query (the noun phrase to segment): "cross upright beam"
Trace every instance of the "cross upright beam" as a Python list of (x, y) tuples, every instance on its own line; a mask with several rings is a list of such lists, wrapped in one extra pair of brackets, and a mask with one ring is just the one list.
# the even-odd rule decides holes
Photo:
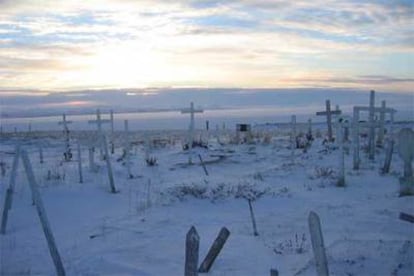
[(191, 163), (191, 153), (194, 136), (194, 127), (195, 129), (194, 114), (197, 113), (203, 113), (203, 110), (201, 109), (196, 109), (194, 108), (194, 104), (192, 101), (190, 104), (190, 108), (186, 108), (181, 110), (181, 113), (184, 114), (190, 114), (190, 118), (189, 135), (189, 148), (190, 152), (189, 163)]
[[(112, 120), (102, 119), (101, 118), (101, 114), (99, 109), (97, 109), (96, 114), (96, 120), (89, 120), (88, 123), (91, 124), (96, 124), (97, 126), (98, 135), (99, 139), (103, 136), (102, 128), (102, 124), (106, 123), (110, 123), (111, 121)], [(101, 146), (100, 148), (100, 153), (101, 159), (103, 156), (103, 151)]]
[(63, 125), (64, 131), (67, 132), (68, 130), (68, 124), (71, 124), (72, 122), (73, 121), (68, 121), (66, 120), (66, 116), (64, 113), (62, 116), (62, 121), (59, 121), (58, 123), (59, 125)]
[(333, 140), (332, 133), (332, 115), (340, 115), (342, 111), (337, 109), (333, 111), (332, 112), (330, 104), (330, 100), (326, 100), (325, 105), (326, 103), (326, 111), (324, 111), (316, 112), (316, 115), (319, 116), (325, 116), (327, 117), (328, 133), (328, 138), (331, 142)]
[(102, 119), (101, 118), (101, 114), (99, 109), (97, 109), (96, 114), (96, 120), (89, 120), (88, 123), (91, 124), (97, 124), (97, 129), (100, 135), (102, 132), (102, 124), (106, 123), (110, 123), (111, 121), (112, 120)]

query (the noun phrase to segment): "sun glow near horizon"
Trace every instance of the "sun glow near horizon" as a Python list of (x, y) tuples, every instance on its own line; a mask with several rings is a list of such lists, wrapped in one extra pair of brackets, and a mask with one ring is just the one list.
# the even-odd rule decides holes
[(361, 3), (332, 1), (327, 5), (318, 1), (314, 3), (300, 2), (293, 4), (287, 1), (263, 1), (259, 5), (252, 1), (236, 1), (231, 3), (175, 1), (171, 4), (164, 1), (128, 1), (121, 3), (109, 0), (105, 6), (98, 6), (96, 2), (71, 1), (65, 4), (44, 0), (45, 8), (42, 12), (26, 1), (0, 3), (3, 12), (0, 16), (0, 90), (23, 88), (56, 91), (61, 90), (138, 87), (233, 87), (256, 88), (338, 87), (410, 92), (414, 83), (414, 69), (410, 64), (414, 63), (414, 47), (409, 35), (413, 27), (413, 6), (400, 1), (392, 5), (370, 2)]

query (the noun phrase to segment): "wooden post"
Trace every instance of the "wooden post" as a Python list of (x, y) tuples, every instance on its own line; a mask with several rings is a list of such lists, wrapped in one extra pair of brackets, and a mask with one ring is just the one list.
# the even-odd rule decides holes
[(270, 271), (270, 275), (273, 276), (279, 276), (279, 273), (277, 269), (271, 269)]
[(340, 123), (338, 123), (337, 137), (337, 141), (339, 149), (339, 177), (336, 185), (339, 187), (344, 187), (345, 185), (345, 164), (344, 157), (345, 159), (344, 152), (344, 137), (343, 133), (344, 129), (343, 125)]
[(355, 106), (353, 109), (353, 132), (352, 130), (353, 138), (353, 142), (352, 140), (353, 148), (353, 169), (358, 171), (360, 162), (359, 153), (359, 111)]
[(369, 158), (370, 160), (374, 160), (375, 156), (375, 126), (374, 122), (375, 108), (375, 91), (372, 90), (370, 93), (369, 115), (368, 119), (369, 123), (369, 129), (368, 142), (369, 154)]
[(0, 230), (0, 234), (5, 234), (7, 225), (8, 215), (8, 211), (11, 209), (12, 205), (14, 189), (17, 173), (18, 164), (20, 157), (20, 146), (16, 146), (14, 159), (13, 160), (12, 168), (10, 178), (9, 185), (6, 191), (3, 209), (2, 214), (1, 226)]
[(377, 143), (377, 145), (382, 146), (383, 144), (384, 137), (385, 131), (385, 116), (386, 104), (385, 100), (381, 102), (381, 107), (380, 116), (379, 120), (380, 120)]
[(46, 211), (44, 208), (43, 203), (38, 190), (35, 178), (30, 161), (28, 157), (27, 152), (23, 150), (21, 153), (23, 163), (26, 173), (31, 190), (37, 211), (43, 230), (45, 236), (47, 241), (50, 253), (54, 263), (57, 275), (61, 276), (65, 276), (65, 271), (57, 248), (53, 234), (48, 221)]
[(113, 110), (110, 110), (110, 116), (111, 132), (111, 154), (114, 154), (114, 146), (115, 148), (114, 143), (114, 115)]
[(338, 109), (334, 110), (336, 111), (331, 111), (330, 100), (326, 100), (325, 105), (326, 103), (326, 111), (318, 112), (315, 114), (318, 116), (326, 116), (327, 120), (328, 132), (328, 140), (331, 141), (333, 140), (332, 129), (332, 115), (337, 115), (341, 114), (341, 111)]
[(195, 109), (194, 107), (194, 103), (192, 102), (191, 101), (190, 106), (189, 110), (188, 108), (181, 110), (182, 115), (183, 114), (190, 113), (190, 123), (188, 137), (189, 160), (189, 164), (192, 164), (192, 148), (194, 140), (194, 132), (195, 128), (194, 115), (196, 113), (201, 113), (204, 111), (201, 109)]
[(203, 273), (208, 273), (210, 269), (223, 247), (230, 234), (230, 231), (225, 227), (224, 227), (220, 230), (219, 234), (210, 248), (208, 253), (207, 255), (200, 266), (198, 272)]
[(291, 135), (290, 139), (291, 147), (291, 154), (292, 162), (294, 157), (294, 152), (296, 148), (296, 115), (292, 115), (291, 118)]
[(399, 219), (413, 223), (414, 223), (414, 216), (406, 213), (400, 212)]
[(259, 235), (257, 230), (255, 218), (252, 206), (251, 199), (248, 199), (249, 208), (252, 222), (253, 228), (253, 230), (254, 236), (258, 236)]
[[(95, 120), (89, 120), (88, 123), (91, 124), (96, 124), (97, 126), (97, 136), (100, 138), (103, 134), (102, 128), (102, 124), (106, 123), (110, 123), (112, 121), (108, 120), (105, 120), (101, 119), (101, 114), (99, 109), (97, 109), (96, 114), (97, 119)], [(101, 160), (103, 157), (103, 150), (101, 146), (100, 148), (100, 154)]]
[(40, 164), (43, 164), (44, 162), (43, 153), (43, 149), (41, 145), (39, 145), (39, 158)]
[(78, 158), (78, 163), (79, 179), (79, 183), (83, 183), (83, 179), (82, 166), (81, 149), (81, 147), (79, 142), (79, 140), (77, 144)]
[(185, 276), (197, 276), (198, 274), (198, 268), (199, 246), (199, 241), (200, 239), (195, 227), (193, 225), (188, 232), (186, 236), (186, 243), (185, 264)]
[(124, 120), (125, 138), (125, 147), (124, 145), (126, 164), (127, 168), (128, 178), (132, 179), (133, 177), (132, 173), (131, 173), (130, 154), (130, 148), (131, 148), (130, 144), (129, 135), (129, 131), (128, 120)]
[(207, 177), (209, 175), (205, 165), (202, 158), (200, 154), (198, 154), (198, 156), (200, 160), (200, 162), (203, 168), (206, 175)]
[(88, 149), (89, 163), (89, 168), (91, 172), (94, 172), (95, 170), (94, 155), (94, 151), (95, 151), (94, 147), (90, 146)]
[(315, 212), (311, 211), (308, 220), (312, 245), (313, 251), (315, 258), (316, 269), (318, 276), (329, 276), (328, 266), (327, 261), (324, 244), (321, 228), (321, 225), (319, 217)]
[(115, 193), (117, 192), (115, 186), (112, 168), (111, 164), (110, 159), (109, 153), (106, 141), (106, 137), (103, 135), (101, 139), (102, 140), (102, 144), (101, 147), (103, 147), (105, 156), (105, 160), (106, 162), (108, 175), (111, 192), (111, 193)]
[(388, 144), (386, 150), (384, 164), (382, 169), (382, 173), (386, 174), (389, 173), (391, 163), (392, 159), (392, 157), (394, 146), (394, 140), (392, 139), (391, 138), (388, 142)]

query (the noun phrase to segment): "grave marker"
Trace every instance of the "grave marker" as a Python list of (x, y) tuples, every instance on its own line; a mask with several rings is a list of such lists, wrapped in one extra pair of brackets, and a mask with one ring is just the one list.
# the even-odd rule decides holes
[(111, 154), (114, 154), (115, 145), (114, 144), (114, 114), (112, 108), (110, 111), (110, 116), (111, 132)]
[[(103, 136), (102, 125), (102, 124), (106, 123), (110, 123), (111, 121), (112, 120), (101, 119), (101, 114), (99, 109), (97, 109), (96, 114), (97, 119), (95, 120), (89, 120), (88, 123), (91, 124), (96, 124), (97, 126), (97, 133), (98, 138), (101, 138)], [(100, 152), (101, 160), (103, 157), (103, 150), (101, 146), (100, 148)]]
[(296, 115), (292, 115), (291, 118), (291, 133), (290, 137), (291, 149), (291, 155), (292, 161), (294, 156), (294, 151), (296, 147), (296, 135), (297, 137), (296, 130)]
[(62, 121), (59, 121), (58, 124), (63, 126), (63, 130), (65, 137), (65, 150), (64, 155), (65, 161), (70, 161), (70, 160), (72, 156), (70, 146), (70, 141), (68, 124), (71, 124), (72, 122), (73, 121), (68, 121), (66, 120), (66, 116), (64, 113), (62, 116)]
[(0, 234), (5, 234), (6, 230), (8, 216), (8, 212), (11, 208), (12, 204), (14, 190), (17, 173), (18, 164), (20, 157), (20, 146), (16, 146), (14, 159), (13, 160), (12, 169), (11, 171), (9, 185), (6, 191), (3, 209), (2, 214), (1, 226), (0, 230)]
[(344, 187), (345, 185), (345, 151), (344, 146), (345, 136), (344, 132), (346, 128), (348, 128), (351, 121), (351, 120), (352, 119), (347, 116), (342, 116), (337, 118), (337, 142), (339, 149), (339, 175), (338, 180), (336, 185), (339, 187)]
[(124, 120), (125, 139), (124, 144), (125, 144), (124, 147), (126, 163), (128, 175), (129, 178), (133, 178), (133, 176), (131, 172), (130, 155), (130, 150), (131, 146), (129, 136), (129, 131), (128, 120)]
[(315, 261), (316, 269), (318, 276), (329, 276), (328, 265), (326, 255), (323, 238), (321, 229), (321, 225), (319, 217), (315, 212), (311, 211), (308, 218), (308, 222), (310, 231), (311, 240)]
[(198, 274), (198, 268), (199, 246), (199, 241), (200, 239), (198, 234), (194, 226), (192, 226), (188, 232), (186, 236), (186, 241), (185, 262), (185, 276), (197, 276)]
[(190, 108), (182, 109), (181, 112), (183, 114), (190, 114), (190, 123), (188, 136), (188, 140), (189, 158), (189, 164), (193, 163), (192, 162), (192, 150), (194, 139), (194, 132), (195, 128), (194, 115), (196, 113), (203, 113), (203, 110), (201, 109), (195, 109), (194, 106), (193, 102), (190, 103)]
[(208, 273), (210, 269), (214, 262), (217, 257), (222, 249), (230, 234), (230, 231), (225, 227), (224, 227), (220, 230), (219, 234), (210, 248), (198, 271), (198, 272), (203, 273)]
[(250, 213), (253, 227), (253, 232), (254, 236), (258, 236), (259, 235), (257, 230), (255, 217), (254, 214), (251, 201), (252, 201), (251, 199), (247, 199), (248, 201)]
[(83, 179), (82, 166), (81, 149), (81, 147), (79, 141), (78, 141), (77, 145), (78, 159), (78, 163), (79, 179), (79, 183), (83, 183)]
[(94, 172), (96, 168), (95, 161), (94, 163), (94, 158), (95, 148), (93, 146), (89, 146), (88, 149), (89, 164), (89, 168), (91, 172)]
[(403, 177), (400, 178), (400, 195), (414, 195), (414, 181), (412, 164), (414, 157), (414, 133), (412, 129), (408, 128), (404, 128), (399, 131), (398, 137), (398, 151), (401, 158), (404, 162), (404, 168)]
[(104, 150), (106, 164), (107, 166), (107, 170), (109, 181), (111, 193), (115, 193), (117, 192), (115, 186), (112, 168), (111, 164), (110, 159), (109, 153), (106, 141), (106, 137), (103, 135), (101, 139), (100, 139), (102, 143), (101, 146)]
[[(384, 129), (385, 118), (383, 122), (379, 121), (374, 121), (375, 113), (379, 112), (385, 116), (385, 114), (389, 113), (391, 117), (391, 124), (390, 128), (392, 129), (393, 119), (393, 114), (397, 111), (394, 109), (385, 107), (385, 101), (382, 107), (374, 107), (375, 97), (375, 91), (370, 91), (370, 106), (354, 106), (353, 111), (353, 118), (354, 116), (353, 125), (353, 145), (354, 151), (353, 158), (354, 156), (353, 165), (354, 170), (360, 169), (359, 168), (360, 159), (359, 154), (359, 150), (360, 144), (359, 139), (360, 127), (368, 127), (369, 129), (368, 145), (369, 151), (369, 159), (374, 160), (375, 156), (375, 128)], [(360, 122), (359, 120), (361, 111), (368, 111), (369, 115), (368, 122)]]
[(317, 112), (316, 113), (317, 116), (326, 116), (327, 120), (328, 132), (328, 140), (331, 141), (333, 140), (332, 131), (332, 115), (340, 115), (341, 113), (341, 111), (339, 110), (331, 111), (330, 100), (326, 100), (326, 109), (325, 111)]

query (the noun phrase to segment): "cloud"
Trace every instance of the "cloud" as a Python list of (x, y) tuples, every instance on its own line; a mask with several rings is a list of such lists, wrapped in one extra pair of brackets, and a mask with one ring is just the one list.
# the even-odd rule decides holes
[[(392, 69), (387, 67), (390, 63), (385, 61), (390, 54), (404, 54), (411, 60), (414, 54), (413, 19), (413, 6), (411, 1), (393, 1), (392, 5), (385, 1), (303, 1), (271, 0), (203, 1), (150, 1), (114, 0), (96, 1), (4, 1), (0, 1), (0, 85), (7, 87), (19, 87), (23, 82), (27, 87), (50, 89), (67, 89), (95, 87), (196, 86), (217, 86), (270, 87), (279, 85), (326, 84), (330, 80), (332, 85), (340, 83), (359, 85), (356, 75), (389, 75)], [(399, 83), (398, 89), (409, 82), (366, 79), (366, 83), (390, 85)], [(400, 73), (403, 63), (393, 62), (391, 67)], [(414, 72), (412, 68), (403, 76), (395, 75), (402, 79)], [(326, 76), (323, 80), (318, 79), (318, 74)], [(344, 76), (350, 81), (338, 81)], [(294, 80), (303, 80), (295, 84)]]

